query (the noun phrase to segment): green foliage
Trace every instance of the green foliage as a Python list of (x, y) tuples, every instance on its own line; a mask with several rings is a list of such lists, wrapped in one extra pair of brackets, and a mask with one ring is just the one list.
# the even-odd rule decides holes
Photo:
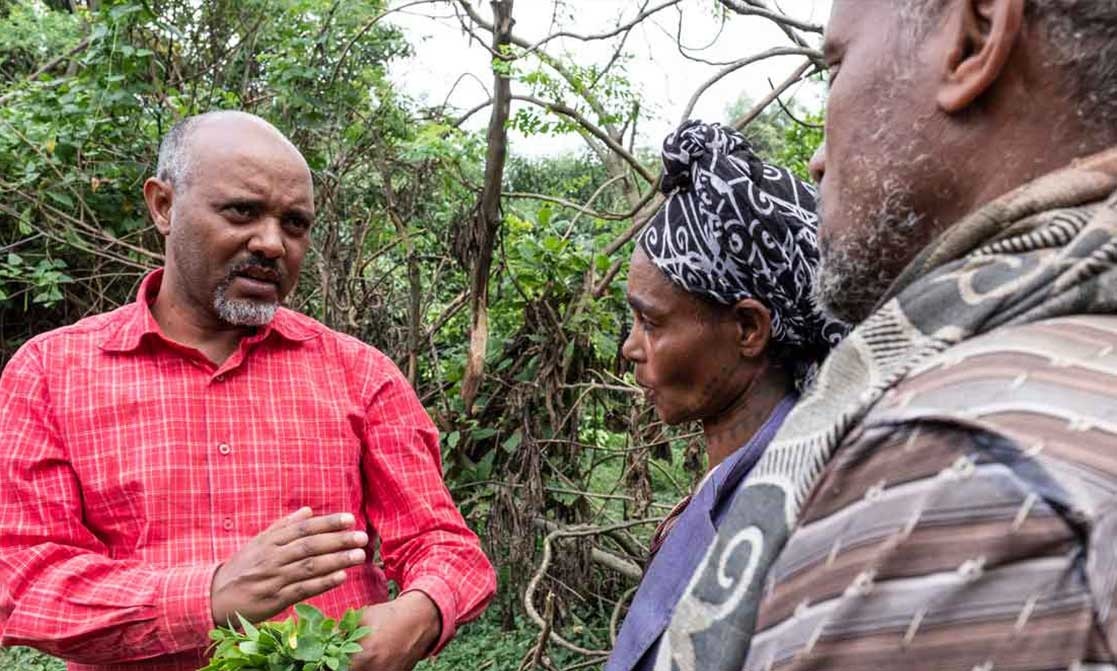
[(277, 622), (264, 622), (257, 626), (238, 615), (241, 628), (221, 627), (209, 633), (215, 644), (211, 662), (200, 671), (347, 671), (351, 656), (362, 649), (358, 641), (370, 632), (368, 628), (359, 626), (360, 611), (349, 609), (339, 622), (327, 617), (316, 608), (307, 604), (299, 604), (295, 606), (297, 617)]
[[(808, 168), (809, 160), (823, 140), (823, 117), (819, 111), (811, 111), (793, 101), (783, 107), (776, 103), (769, 106), (745, 129), (744, 134), (760, 156), (769, 161), (787, 168), (809, 183), (812, 179)], [(738, 118), (752, 106), (752, 101), (747, 97), (743, 97), (729, 107), (727, 118)]]
[(34, 649), (22, 647), (13, 647), (9, 648), (0, 648), (0, 669), (7, 671), (65, 671), (65, 664), (61, 660), (44, 654)]

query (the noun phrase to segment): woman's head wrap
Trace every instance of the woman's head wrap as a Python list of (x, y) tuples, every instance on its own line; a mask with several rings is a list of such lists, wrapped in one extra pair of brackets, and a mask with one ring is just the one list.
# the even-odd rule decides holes
[(663, 146), (664, 177), (660, 188), (668, 198), (639, 237), (639, 244), (657, 267), (673, 282), (689, 292), (729, 306), (750, 296), (767, 306), (772, 315), (772, 339), (793, 362), (792, 373), (801, 387), (813, 369), (848, 332), (846, 324), (825, 317), (811, 296), (818, 262), (816, 191), (784, 169), (762, 162), (739, 132), (719, 125), (689, 121), (667, 137)]

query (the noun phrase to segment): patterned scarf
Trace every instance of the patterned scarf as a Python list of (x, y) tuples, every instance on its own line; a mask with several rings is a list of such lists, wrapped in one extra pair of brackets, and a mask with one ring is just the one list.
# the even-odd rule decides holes
[(848, 333), (848, 326), (825, 317), (813, 301), (812, 292), (818, 261), (816, 199), (815, 189), (784, 169), (761, 162), (741, 133), (718, 125), (689, 121), (666, 138), (663, 147), (664, 178), (660, 189), (669, 196), (639, 238), (639, 243), (655, 265), (673, 282), (687, 291), (729, 306), (744, 298), (755, 298), (771, 311), (773, 341), (781, 345), (794, 365), (791, 372), (801, 387), (815, 366)]
[(1074, 314), (1112, 314), (1117, 312), (1117, 152), (1116, 148), (1042, 178), (986, 206), (959, 222), (922, 251), (898, 279), (882, 306), (837, 347), (821, 369), (815, 386), (796, 408), (747, 479), (724, 518), (716, 540), (699, 566), (674, 614), (657, 658), (656, 669), (738, 671), (745, 663), (768, 570), (795, 526), (803, 503), (816, 484), (834, 450), (880, 398), (916, 368), (955, 344), (993, 329)]

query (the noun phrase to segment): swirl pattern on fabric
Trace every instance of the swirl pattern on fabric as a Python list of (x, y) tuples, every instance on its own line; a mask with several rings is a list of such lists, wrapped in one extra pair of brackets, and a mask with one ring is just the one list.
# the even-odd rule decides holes
[(804, 359), (793, 373), (799, 382), (847, 334), (848, 326), (825, 316), (814, 302), (812, 290), (818, 265), (816, 191), (785, 169), (762, 162), (739, 132), (718, 125), (689, 120), (665, 139), (662, 154), (665, 170), (661, 188), (668, 198), (639, 237), (639, 243), (652, 262), (673, 282), (687, 291), (729, 306), (745, 298), (755, 298), (771, 310), (773, 341), (795, 350)]

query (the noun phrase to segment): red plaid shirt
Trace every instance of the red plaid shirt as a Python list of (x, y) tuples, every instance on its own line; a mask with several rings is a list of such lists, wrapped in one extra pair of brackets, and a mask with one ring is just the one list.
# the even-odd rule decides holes
[(310, 601), (331, 615), (387, 599), (387, 577), (406, 590), (421, 590), (437, 604), (444, 620), (439, 648), (453, 635), (457, 624), (479, 615), (495, 589), (495, 574), (443, 485), (437, 431), (404, 377), (386, 356), (357, 340), (331, 331), (308, 317), (283, 309), (218, 368), (199, 352), (164, 338), (148, 307), (162, 277), (159, 270), (144, 281), (138, 302), (32, 339), (12, 358), (0, 381), (0, 645), (29, 645), (70, 660), (71, 670), (192, 671), (201, 666), (211, 627), (210, 586), (217, 565), (278, 518), (306, 505), (319, 514), (349, 511), (379, 536), (383, 569), (371, 561), (350, 571), (347, 582)]

